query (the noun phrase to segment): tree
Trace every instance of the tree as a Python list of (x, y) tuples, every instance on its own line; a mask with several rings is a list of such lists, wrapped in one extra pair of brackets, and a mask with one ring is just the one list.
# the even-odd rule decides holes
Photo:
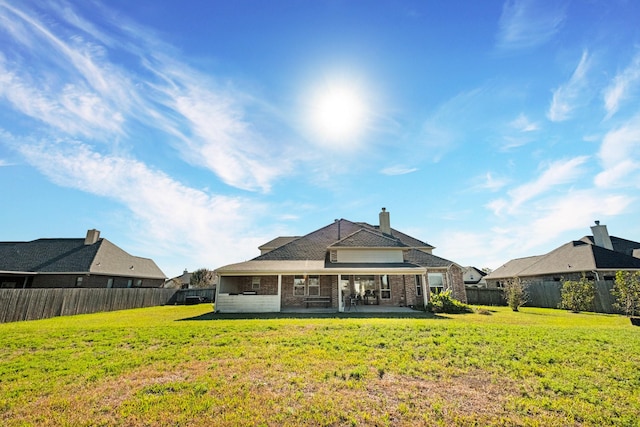
[(509, 307), (515, 312), (519, 311), (519, 308), (524, 305), (527, 301), (527, 296), (525, 288), (520, 278), (518, 277), (509, 279), (505, 284), (504, 289), (504, 297), (506, 300)]
[(640, 313), (640, 270), (633, 273), (629, 271), (617, 271), (615, 278), (614, 287), (610, 293), (616, 298), (616, 302), (614, 304), (614, 308), (623, 312), (628, 316), (634, 316)]
[(561, 307), (576, 313), (590, 309), (595, 298), (595, 287), (593, 282), (586, 278), (587, 277), (583, 274), (579, 281), (573, 281), (569, 280), (564, 282), (561, 291)]
[(213, 287), (215, 273), (213, 271), (205, 268), (201, 268), (191, 273), (190, 282), (190, 288), (209, 288)]

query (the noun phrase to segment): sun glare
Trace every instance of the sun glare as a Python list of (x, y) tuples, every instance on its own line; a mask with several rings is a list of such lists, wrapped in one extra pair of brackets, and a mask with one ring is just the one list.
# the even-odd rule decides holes
[(317, 91), (312, 101), (311, 122), (315, 135), (325, 142), (354, 144), (365, 126), (367, 111), (363, 98), (356, 89), (346, 84), (334, 84)]

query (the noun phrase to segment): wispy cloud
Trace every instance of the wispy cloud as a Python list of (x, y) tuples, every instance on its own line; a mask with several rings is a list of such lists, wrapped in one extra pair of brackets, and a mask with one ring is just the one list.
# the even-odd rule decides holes
[(522, 112), (518, 117), (511, 122), (510, 125), (513, 129), (520, 132), (525, 133), (533, 132), (539, 130), (539, 124), (533, 122)]
[(516, 118), (510, 122), (509, 122), (503, 138), (503, 143), (500, 148), (504, 151), (523, 146), (533, 141), (534, 141), (534, 135), (540, 128), (539, 124), (530, 120), (523, 112)]
[(506, 178), (495, 177), (493, 173), (488, 172), (484, 175), (476, 178), (472, 180), (477, 183), (471, 187), (475, 190), (486, 190), (494, 192), (498, 191), (504, 187), (508, 182)]
[(418, 169), (419, 168), (405, 166), (403, 165), (395, 165), (382, 169), (380, 172), (385, 175), (393, 176), (398, 175), (403, 175), (412, 173), (417, 171)]
[(449, 229), (442, 230), (431, 239), (437, 242), (443, 242), (437, 246), (439, 255), (467, 265), (478, 264), (478, 267), (496, 268), (511, 259), (545, 253), (560, 245), (558, 238), (566, 235), (566, 241), (580, 238), (588, 233), (588, 227), (596, 219), (604, 219), (621, 214), (634, 202), (634, 198), (623, 194), (614, 194), (596, 189), (566, 191), (561, 195), (554, 195), (544, 198), (543, 202), (528, 205), (526, 210), (522, 210), (515, 215), (500, 218), (500, 225), (487, 230), (469, 229), (471, 230)]
[(454, 149), (460, 142), (462, 135), (460, 131), (459, 122), (461, 117), (465, 117), (469, 120), (473, 120), (472, 116), (477, 115), (478, 100), (484, 93), (484, 88), (477, 88), (472, 90), (460, 93), (439, 106), (437, 110), (424, 122), (421, 134), (421, 138), (422, 146), (428, 149), (424, 155), (428, 156), (428, 160), (437, 163), (450, 151)]
[(67, 141), (55, 143), (44, 142), (24, 144), (17, 140), (19, 150), (27, 161), (56, 184), (114, 200), (128, 209), (139, 232), (134, 235), (144, 236), (138, 243), (145, 246), (145, 253), (154, 250), (159, 254), (178, 254), (186, 256), (203, 265), (214, 267), (210, 263), (228, 263), (255, 256), (255, 249), (264, 238), (252, 226), (252, 219), (265, 209), (260, 204), (240, 197), (220, 196), (186, 186), (160, 171), (152, 169), (135, 159), (96, 152), (86, 144)]
[(613, 116), (618, 110), (622, 102), (626, 99), (630, 98), (632, 94), (640, 84), (640, 54), (637, 54), (632, 60), (630, 65), (620, 73), (616, 75), (611, 84), (604, 90), (604, 101), (607, 119)]
[(618, 128), (607, 133), (604, 137), (598, 155), (604, 170), (596, 176), (595, 183), (598, 187), (607, 188), (625, 186), (632, 186), (640, 188), (640, 148), (640, 114), (636, 116)]
[(558, 122), (567, 120), (571, 117), (574, 110), (579, 104), (584, 90), (587, 86), (587, 75), (590, 65), (590, 59), (586, 49), (582, 54), (581, 58), (569, 81), (554, 90), (550, 107), (546, 116), (553, 122)]
[(533, 0), (508, 0), (503, 4), (503, 8), (499, 23), (499, 31), (497, 35), (497, 47), (501, 49), (510, 50), (532, 48), (544, 44), (559, 32), (566, 18), (566, 5), (562, 2), (544, 2)]
[(511, 214), (517, 211), (526, 202), (541, 195), (554, 188), (560, 185), (575, 182), (584, 172), (581, 166), (588, 160), (588, 156), (582, 156), (571, 159), (555, 161), (548, 165), (542, 172), (537, 179), (519, 186), (512, 190), (508, 191), (508, 199), (503, 198), (491, 201), (487, 206), (497, 215), (501, 215), (505, 211)]
[[(184, 161), (212, 170), (225, 183), (242, 189), (268, 191), (272, 182), (288, 170), (288, 165), (280, 156), (289, 147), (266, 144), (260, 125), (277, 119), (260, 100), (255, 99), (230, 85), (218, 84), (214, 78), (203, 75), (181, 60), (174, 48), (155, 38), (146, 29), (103, 11), (106, 18), (101, 25), (118, 27), (111, 38), (106, 32), (85, 20), (67, 5), (52, 5), (39, 13), (2, 3), (0, 7), (0, 20), (12, 23), (1, 29), (23, 49), (5, 52), (5, 57), (0, 56), (0, 94), (18, 111), (59, 133), (60, 141), (68, 137), (82, 137), (85, 143), (117, 141), (120, 150), (123, 144), (134, 145), (140, 136), (132, 133), (138, 123), (163, 133), (161, 143), (173, 145)], [(131, 57), (136, 65), (126, 69), (109, 58), (120, 56)], [(249, 110), (257, 115), (248, 119)], [(21, 66), (25, 63), (36, 64), (29, 67)]]

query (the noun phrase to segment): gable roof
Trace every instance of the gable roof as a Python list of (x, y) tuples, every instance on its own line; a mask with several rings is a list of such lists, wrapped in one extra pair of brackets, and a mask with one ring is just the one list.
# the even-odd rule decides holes
[(265, 250), (271, 250), (277, 248), (286, 244), (300, 237), (301, 236), (280, 236), (258, 247), (258, 249), (262, 251)]
[[(633, 249), (640, 249), (640, 242), (637, 242), (621, 238), (614, 236), (610, 236), (611, 242), (612, 242), (613, 250), (620, 253), (631, 256), (633, 255)], [(593, 236), (586, 236), (579, 240), (595, 245)]]
[(519, 276), (519, 273), (524, 269), (538, 261), (544, 255), (537, 255), (539, 256), (534, 256), (514, 259), (509, 261), (486, 276), (486, 279), (494, 279), (509, 278)]
[(0, 242), (0, 271), (27, 273), (83, 273), (164, 279), (165, 275), (151, 259), (132, 256), (109, 241), (103, 238), (98, 239), (94, 244), (85, 244), (85, 239), (81, 238), (62, 239), (47, 239), (43, 238), (28, 242)]
[(102, 238), (92, 245), (84, 245), (84, 239), (40, 239), (28, 242), (1, 242), (0, 247), (0, 271), (43, 272), (89, 272), (91, 264), (102, 243)]
[[(590, 235), (580, 240), (567, 243), (544, 255), (513, 260), (488, 275), (486, 279), (499, 279), (503, 278), (567, 274), (574, 272), (585, 272), (597, 270), (640, 269), (640, 259), (615, 250), (611, 250), (595, 245)], [(618, 243), (618, 248), (624, 251), (629, 251), (630, 244), (637, 243), (623, 239), (615, 238)]]
[(329, 248), (407, 248), (408, 246), (399, 240), (380, 233), (376, 233), (368, 229), (362, 228), (342, 239), (330, 245)]
[[(293, 272), (318, 272), (339, 268), (343, 271), (402, 271), (408, 274), (426, 267), (445, 268), (456, 263), (417, 249), (433, 249), (432, 245), (392, 229), (392, 235), (382, 233), (378, 227), (362, 222), (356, 222), (340, 219), (326, 226), (284, 244), (249, 261), (220, 267), (216, 271), (228, 274), (248, 274), (268, 271)], [(371, 248), (375, 249), (390, 248), (405, 251), (407, 259), (403, 262), (375, 263), (364, 262), (346, 263), (329, 262), (329, 251), (333, 249), (345, 249), (347, 248)]]

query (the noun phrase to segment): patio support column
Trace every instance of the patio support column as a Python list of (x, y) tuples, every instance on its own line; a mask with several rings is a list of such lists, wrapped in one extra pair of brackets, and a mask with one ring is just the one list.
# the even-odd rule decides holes
[(282, 284), (282, 274), (278, 274), (277, 288), (278, 302), (278, 312), (280, 312), (282, 308), (282, 295), (281, 297), (282, 291), (281, 292)]
[(344, 296), (342, 295), (341, 282), (341, 276), (339, 273), (337, 276), (337, 288), (338, 294), (337, 298), (338, 302), (338, 312), (344, 312)]
[(425, 311), (427, 310), (429, 295), (428, 290), (430, 289), (427, 285), (427, 275), (428, 274), (424, 273), (422, 275), (421, 286), (422, 284), (423, 302)]

